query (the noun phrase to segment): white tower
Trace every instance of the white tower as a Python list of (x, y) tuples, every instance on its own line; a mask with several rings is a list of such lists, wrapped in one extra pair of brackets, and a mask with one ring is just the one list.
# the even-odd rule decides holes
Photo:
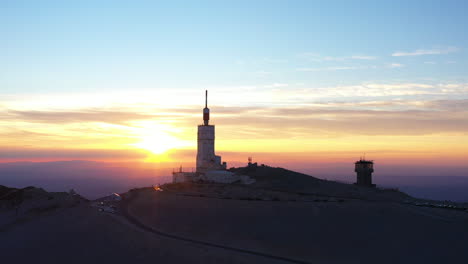
[(196, 171), (199, 173), (204, 173), (210, 170), (215, 170), (226, 169), (226, 163), (221, 163), (221, 157), (215, 155), (215, 125), (209, 125), (209, 119), (210, 111), (207, 105), (207, 98), (208, 92), (206, 89), (205, 100), (205, 107), (203, 110), (203, 116), (204, 124), (198, 126), (197, 152)]

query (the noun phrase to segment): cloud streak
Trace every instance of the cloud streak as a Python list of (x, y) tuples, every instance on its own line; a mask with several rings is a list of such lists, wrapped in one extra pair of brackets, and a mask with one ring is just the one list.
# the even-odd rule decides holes
[(401, 68), (406, 66), (404, 64), (396, 63), (390, 63), (392, 64), (388, 64), (387, 67), (390, 68)]
[(310, 72), (329, 71), (333, 71), (354, 70), (358, 70), (386, 68), (392, 68), (390, 69), (406, 67), (404, 66), (406, 65), (399, 63), (389, 63), (391, 64), (386, 64), (382, 66), (372, 65), (367, 65), (347, 66), (332, 66), (328, 67), (308, 68), (309, 67), (296, 68), (296, 71), (301, 72)]
[[(317, 102), (302, 106), (274, 107), (241, 107), (219, 106), (213, 105), (213, 119), (218, 123), (236, 130), (231, 135), (239, 134), (260, 136), (265, 131), (277, 137), (287, 137), (287, 131), (308, 131), (313, 134), (319, 131), (327, 129), (333, 134), (347, 134), (414, 134), (438, 132), (458, 132), (468, 131), (468, 121), (467, 100), (404, 101), (344, 102), (329, 102), (321, 103)], [(133, 138), (132, 128), (140, 126), (138, 121), (151, 122), (159, 122), (155, 116), (138, 114), (129, 112), (119, 112), (123, 118), (109, 118), (109, 111), (94, 109), (92, 115), (87, 115), (88, 111), (59, 113), (41, 112), (34, 111), (30, 113), (23, 111), (9, 122), (38, 123), (56, 125), (58, 119), (64, 122), (78, 122), (81, 126), (71, 126), (61, 127), (77, 134), (87, 135), (88, 141), (96, 140), (100, 141), (107, 137), (117, 141), (119, 137), (123, 140)], [(176, 108), (162, 115), (169, 119), (180, 118), (178, 125), (182, 129), (188, 129), (200, 119), (200, 110), (198, 106), (181, 108), (178, 112)], [(42, 139), (53, 136), (39, 131), (27, 131), (15, 129), (2, 132), (2, 136), (24, 136)], [(419, 84), (401, 84), (397, 89), (403, 89), (411, 87), (429, 88), (433, 86)], [(396, 86), (375, 84), (368, 87), (374, 89), (394, 89)], [(120, 127), (100, 127), (92, 124), (96, 122), (107, 123)], [(367, 124), (372, 124), (364, 129), (360, 123), (365, 119)], [(61, 115), (73, 115), (69, 120), (63, 120)], [(127, 122), (127, 126), (120, 126), (122, 122)], [(279, 126), (283, 127), (281, 133), (277, 130)], [(249, 127), (256, 127), (252, 131)]]
[[(347, 151), (375, 146), (386, 148), (393, 146), (387, 137), (408, 137), (397, 150), (422, 149), (434, 142), (442, 148), (465, 149), (468, 126), (468, 100), (462, 98), (468, 94), (468, 83), (364, 83), (353, 85), (322, 87), (298, 87), (291, 84), (277, 82), (269, 85), (250, 86), (241, 92), (235, 87), (225, 88), (217, 94), (231, 92), (233, 96), (220, 96), (209, 105), (212, 110), (212, 123), (217, 125), (218, 150), (275, 152), (278, 148), (287, 151), (302, 151), (308, 149), (332, 149), (336, 151)], [(66, 157), (70, 158), (111, 159), (116, 148), (116, 159), (133, 159), (117, 153), (120, 148), (136, 149), (136, 143), (149, 138), (158, 144), (158, 135), (164, 134), (189, 143), (182, 147), (193, 150), (196, 146), (196, 127), (201, 121), (201, 110), (203, 103), (195, 105), (193, 100), (175, 101), (170, 107), (156, 103), (151, 104), (151, 98), (144, 97), (145, 103), (131, 100), (127, 103), (122, 100), (115, 104), (103, 102), (101, 107), (77, 107), (61, 110), (53, 105), (30, 105), (26, 99), (13, 105), (6, 99), (0, 111), (0, 149), (10, 150), (14, 148), (39, 149), (37, 153), (33, 151), (26, 153), (28, 157), (39, 159)], [(82, 149), (93, 149), (97, 152), (59, 152), (55, 153), (45, 151), (42, 157), (39, 150), (56, 147), (67, 150)], [(0, 159), (20, 159), (23, 152), (12, 152), (11, 156), (4, 154)], [(144, 154), (135, 153), (135, 159), (142, 158)], [(456, 143), (444, 143), (456, 138)], [(237, 100), (244, 100), (243, 104), (236, 104)], [(170, 100), (161, 96), (160, 100)], [(61, 106), (65, 101), (59, 100)]]
[(392, 56), (395, 57), (413, 56), (430, 55), (437, 55), (453, 53), (459, 51), (459, 48), (455, 47), (446, 47), (448, 48), (438, 49), (420, 49), (413, 51), (408, 52), (406, 51), (398, 51), (393, 53)]
[(300, 57), (305, 58), (312, 61), (321, 62), (340, 61), (361, 60), (375, 60), (379, 57), (367, 55), (361, 55), (341, 56), (342, 57), (334, 56), (325, 56), (315, 53), (306, 52), (301, 54), (300, 53)]
[(69, 123), (92, 122), (98, 122), (124, 124), (129, 121), (151, 119), (161, 117), (157, 115), (143, 114), (134, 112), (122, 111), (111, 111), (104, 109), (84, 109), (79, 111), (56, 111), (20, 110), (9, 110), (0, 115), (5, 119), (12, 119), (27, 120), (28, 122), (49, 123)]
[(315, 68), (297, 68), (296, 71), (303, 72), (309, 72), (326, 71), (334, 71), (351, 70), (364, 69), (368, 67), (356, 66), (336, 66), (334, 67)]

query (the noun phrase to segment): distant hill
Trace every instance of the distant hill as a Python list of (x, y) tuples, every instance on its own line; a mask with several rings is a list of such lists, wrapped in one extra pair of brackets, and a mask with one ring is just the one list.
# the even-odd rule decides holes
[[(19, 188), (11, 188), (4, 186), (0, 185), (0, 201), (6, 202), (8, 201), (13, 204), (21, 203), (23, 201), (28, 198), (27, 192), (36, 188), (32, 187), (28, 187), (24, 188), (17, 189)], [(36, 189), (40, 192), (45, 192), (45, 191), (41, 189)]]
[(33, 209), (54, 207), (69, 206), (77, 202), (88, 200), (75, 193), (59, 192), (48, 192), (40, 188), (33, 187), (31, 186), (23, 188), (12, 188), (0, 185), (0, 207), (5, 209), (18, 207), (29, 210)]

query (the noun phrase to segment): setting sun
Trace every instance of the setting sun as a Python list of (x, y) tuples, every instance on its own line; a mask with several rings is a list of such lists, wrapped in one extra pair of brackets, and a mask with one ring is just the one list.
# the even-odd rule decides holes
[(168, 125), (154, 124), (143, 122), (139, 123), (139, 127), (136, 132), (141, 140), (133, 145), (136, 147), (148, 150), (154, 154), (162, 154), (168, 151), (168, 150), (186, 147), (190, 146), (189, 142), (180, 139), (170, 134), (171, 132), (175, 133), (180, 131)]
[(161, 154), (171, 149), (178, 148), (184, 146), (183, 142), (180, 141), (176, 138), (166, 134), (162, 133), (159, 134), (155, 135), (154, 135), (150, 137), (150, 136), (143, 138), (141, 142), (135, 144), (135, 146), (148, 150), (155, 154)]

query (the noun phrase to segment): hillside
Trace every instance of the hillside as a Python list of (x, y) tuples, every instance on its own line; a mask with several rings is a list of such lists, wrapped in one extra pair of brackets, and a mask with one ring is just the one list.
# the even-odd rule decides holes
[[(271, 261), (279, 258), (288, 259), (285, 263), (409, 263), (463, 263), (467, 256), (466, 250), (468, 213), (464, 210), (449, 210), (396, 201), (392, 194), (390, 200), (377, 200), (367, 199), (369, 195), (357, 193), (366, 199), (333, 197), (310, 194), (298, 194), (290, 184), (288, 192), (262, 189), (260, 185), (272, 187), (261, 180), (256, 187), (237, 184), (188, 183), (168, 184), (161, 187), (164, 191), (157, 191), (151, 188), (136, 189), (124, 195), (123, 211), (127, 217), (157, 236), (162, 235), (201, 245), (210, 245), (217, 248), (228, 248), (236, 252), (248, 251), (269, 256), (265, 259)], [(369, 191), (370, 196), (381, 198), (377, 189), (376, 195)], [(317, 181), (321, 185), (327, 184), (312, 178), (311, 182)], [(329, 188), (333, 188), (335, 183), (330, 183)]]
[(231, 168), (230, 171), (241, 175), (247, 175), (256, 180), (252, 187), (293, 193), (317, 195), (344, 198), (351, 198), (369, 200), (392, 201), (403, 201), (413, 198), (408, 195), (395, 189), (370, 188), (320, 179), (304, 174), (285, 169), (262, 165), (260, 166), (251, 166), (235, 168)]
[(22, 188), (11, 188), (0, 185), (0, 230), (5, 230), (19, 223), (31, 220), (37, 217), (60, 209), (72, 207), (87, 201), (86, 199), (73, 192), (69, 193), (65, 192), (48, 192), (40, 188), (32, 187), (33, 186)]
[[(157, 187), (134, 188), (125, 193), (88, 202), (73, 192), (48, 192), (39, 188), (30, 187), (19, 189), (0, 186), (0, 245), (6, 250), (3, 259), (20, 263), (36, 262), (61, 263), (80, 263), (92, 261), (119, 263), (152, 263), (156, 260), (165, 263), (373, 263), (457, 263), (467, 258), (466, 250), (468, 213), (465, 208), (446, 207), (438, 208), (395, 190), (359, 187), (355, 185), (323, 180), (311, 176), (280, 168), (260, 166), (256, 167), (231, 168), (232, 172), (251, 177), (257, 181), (249, 185), (239, 183), (227, 184), (200, 182), (168, 184)], [(114, 210), (100, 210), (106, 206)], [(118, 196), (123, 199), (113, 199)]]

